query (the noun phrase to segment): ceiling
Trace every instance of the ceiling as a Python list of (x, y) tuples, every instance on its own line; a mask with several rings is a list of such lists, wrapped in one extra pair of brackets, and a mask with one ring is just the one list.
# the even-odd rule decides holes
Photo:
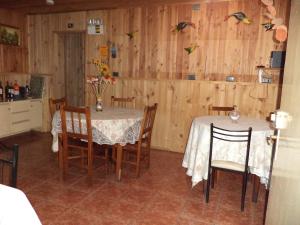
[(22, 11), (29, 14), (47, 13), (64, 12), (77, 11), (88, 10), (107, 9), (125, 7), (131, 7), (136, 6), (164, 4), (181, 3), (194, 3), (209, 2), (230, 1), (228, 0), (52, 0), (56, 3), (53, 5), (47, 5), (45, 0), (0, 0), (0, 8), (16, 10)]

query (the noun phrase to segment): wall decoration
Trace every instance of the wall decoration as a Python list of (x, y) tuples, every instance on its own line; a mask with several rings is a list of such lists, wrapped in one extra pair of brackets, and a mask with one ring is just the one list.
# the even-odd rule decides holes
[(247, 17), (245, 13), (241, 12), (237, 12), (232, 14), (231, 14), (225, 17), (224, 21), (227, 21), (230, 17), (234, 17), (238, 20), (237, 24), (239, 24), (241, 22), (245, 24), (251, 24), (252, 21)]
[(20, 29), (13, 27), (5, 25), (0, 24), (0, 44), (4, 44), (11, 45), (19, 46), (20, 44)]
[(105, 46), (100, 46), (99, 48), (100, 58), (107, 58), (108, 56), (108, 46), (104, 45)]
[(194, 44), (191, 46), (183, 49), (188, 53), (186, 54), (190, 55), (196, 48), (200, 47), (196, 44)]
[(189, 26), (193, 28), (194, 28), (196, 27), (194, 23), (190, 22), (186, 22), (185, 21), (178, 23), (172, 30), (172, 32), (183, 32), (184, 29)]
[(274, 26), (275, 25), (270, 22), (261, 24), (263, 26), (265, 27), (263, 28), (267, 29), (264, 31), (268, 31), (272, 30), (272, 29)]
[(288, 31), (286, 25), (283, 24), (283, 19), (281, 18), (276, 18), (276, 10), (274, 6), (272, 5), (274, 4), (273, 0), (261, 0), (261, 2), (266, 6), (267, 12), (263, 15), (270, 20), (269, 21), (269, 22), (262, 24), (266, 30), (267, 31), (273, 29), (271, 30), (275, 30), (275, 34), (274, 36), (276, 41), (281, 42), (283, 42), (287, 40)]
[(89, 35), (103, 35), (104, 33), (104, 25), (103, 20), (98, 18), (93, 18), (95, 19), (89, 19), (88, 21), (88, 25), (87, 30)]
[(136, 31), (132, 31), (125, 34), (129, 37), (130, 40), (132, 40), (136, 34), (137, 32), (138, 34), (138, 30), (134, 30)]

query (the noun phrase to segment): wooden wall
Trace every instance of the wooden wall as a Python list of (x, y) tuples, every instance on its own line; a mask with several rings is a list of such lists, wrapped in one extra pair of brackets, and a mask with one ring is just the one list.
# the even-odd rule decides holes
[(21, 46), (16, 46), (0, 44), (0, 73), (4, 72), (5, 73), (9, 72), (26, 73), (28, 72), (28, 48), (27, 41), (26, 16), (20, 13), (8, 10), (0, 9), (0, 24), (6, 25), (14, 27), (19, 28), (21, 32)]
[[(273, 42), (273, 32), (265, 32), (261, 24), (267, 21), (263, 16), (266, 11), (260, 0), (242, 1), (237, 0), (212, 3), (201, 3), (198, 10), (193, 9), (196, 5), (189, 4), (156, 6), (139, 8), (119, 9), (103, 11), (87, 11), (87, 19), (99, 17), (104, 20), (106, 35), (97, 38), (89, 35), (90, 41), (86, 42), (93, 48), (88, 50), (87, 56), (99, 58), (99, 54), (95, 46), (106, 44), (110, 47), (115, 44), (117, 51), (117, 59), (110, 58), (111, 69), (119, 73), (121, 77), (125, 77), (153, 79), (186, 79), (187, 74), (195, 74), (198, 80), (224, 80), (227, 75), (232, 74), (236, 76), (239, 81), (255, 81), (257, 72), (255, 68), (258, 65), (269, 65), (270, 54), (271, 50), (282, 50), (286, 45)], [(224, 21), (225, 16), (242, 10), (254, 22), (250, 25), (242, 24), (236, 24), (237, 20), (234, 18)], [(287, 22), (288, 0), (275, 1), (278, 14)], [(197, 28), (186, 28), (183, 33), (171, 32), (175, 25), (182, 21), (193, 22)], [(189, 56), (184, 49), (192, 45), (200, 46)], [(137, 31), (135, 36), (131, 41), (125, 33)]]
[[(157, 102), (159, 105), (153, 140), (154, 147), (183, 153), (191, 122), (194, 116), (207, 114), (208, 104), (225, 105), (237, 104), (244, 115), (263, 118), (276, 108), (278, 86), (276, 82), (272, 84), (258, 84), (255, 66), (262, 64), (268, 66), (271, 50), (283, 50), (286, 45), (273, 42), (273, 32), (265, 32), (260, 24), (266, 21), (263, 17), (264, 9), (259, 0), (247, 1), (234, 0), (229, 2), (205, 3), (200, 3), (200, 10), (193, 10), (193, 5), (189, 4), (171, 5), (94, 11), (60, 14), (32, 15), (28, 18), (29, 24), (30, 71), (42, 73), (53, 74), (53, 83), (51, 97), (63, 97), (62, 86), (65, 80), (61, 74), (62, 66), (57, 55), (60, 47), (58, 39), (61, 32), (75, 32), (86, 31), (86, 23), (91, 18), (102, 18), (105, 25), (105, 35), (86, 35), (85, 70), (86, 75), (95, 73), (94, 67), (89, 63), (92, 58), (99, 58), (99, 47), (105, 45), (111, 48), (113, 43), (117, 48), (117, 59), (109, 58), (109, 63), (112, 71), (119, 72), (120, 78), (116, 86), (110, 87), (107, 91), (104, 101), (108, 104), (110, 95), (123, 96), (137, 96), (137, 107), (142, 108), (146, 104)], [(243, 11), (254, 21), (251, 25), (237, 24), (233, 17), (224, 23), (224, 16), (237, 11)], [(170, 30), (180, 21), (190, 21), (196, 23), (196, 28), (187, 28), (184, 33), (174, 33)], [(289, 1), (279, 0), (275, 2), (279, 16), (287, 20), (288, 14)], [(95, 101), (87, 85), (86, 92), (86, 105), (94, 104)], [(184, 49), (192, 44), (200, 45), (191, 55), (187, 55)], [(235, 75), (239, 82), (233, 83), (228, 83), (223, 80), (229, 74)], [(184, 80), (188, 74), (195, 74), (197, 81)], [(126, 32), (138, 31), (133, 39), (129, 40)], [(67, 23), (74, 23), (73, 28), (68, 28)], [(278, 82), (278, 74), (273, 76)]]
[(136, 107), (141, 109), (146, 105), (150, 105), (158, 102), (158, 109), (154, 126), (154, 131), (153, 135), (152, 146), (156, 148), (179, 152), (184, 152), (186, 143), (193, 118), (197, 116), (208, 115), (208, 106), (211, 105), (231, 106), (235, 104), (238, 106), (242, 116), (247, 116), (259, 118), (265, 118), (271, 111), (275, 109), (278, 86), (275, 84), (263, 84), (244, 82), (232, 83), (221, 81), (200, 81), (178, 80), (166, 80), (126, 79), (122, 79), (114, 86), (107, 91), (105, 100), (108, 105), (111, 95), (118, 96), (136, 96)]

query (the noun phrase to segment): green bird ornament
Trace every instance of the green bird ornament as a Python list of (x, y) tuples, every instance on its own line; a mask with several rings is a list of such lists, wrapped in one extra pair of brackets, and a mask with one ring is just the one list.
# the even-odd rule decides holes
[(138, 31), (136, 31), (138, 30), (127, 33), (125, 34), (130, 38), (128, 39), (132, 40)]
[(182, 32), (185, 28), (189, 26), (194, 28), (196, 27), (194, 23), (190, 22), (186, 22), (184, 21), (179, 23), (171, 30), (174, 32)]
[(225, 17), (224, 21), (228, 20), (230, 17), (234, 17), (238, 20), (237, 24), (239, 24), (241, 22), (245, 24), (251, 24), (252, 21), (244, 14), (246, 13), (241, 12), (237, 12), (235, 13), (234, 13)]
[(200, 47), (198, 45), (195, 45), (185, 48), (184, 49), (187, 53), (189, 56), (196, 48)]

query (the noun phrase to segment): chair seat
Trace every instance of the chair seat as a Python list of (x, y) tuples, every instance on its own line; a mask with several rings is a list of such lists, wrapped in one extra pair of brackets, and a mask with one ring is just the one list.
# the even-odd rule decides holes
[(244, 171), (245, 167), (245, 165), (239, 164), (234, 162), (221, 160), (213, 160), (211, 164), (212, 167), (214, 167), (226, 169), (242, 172)]

